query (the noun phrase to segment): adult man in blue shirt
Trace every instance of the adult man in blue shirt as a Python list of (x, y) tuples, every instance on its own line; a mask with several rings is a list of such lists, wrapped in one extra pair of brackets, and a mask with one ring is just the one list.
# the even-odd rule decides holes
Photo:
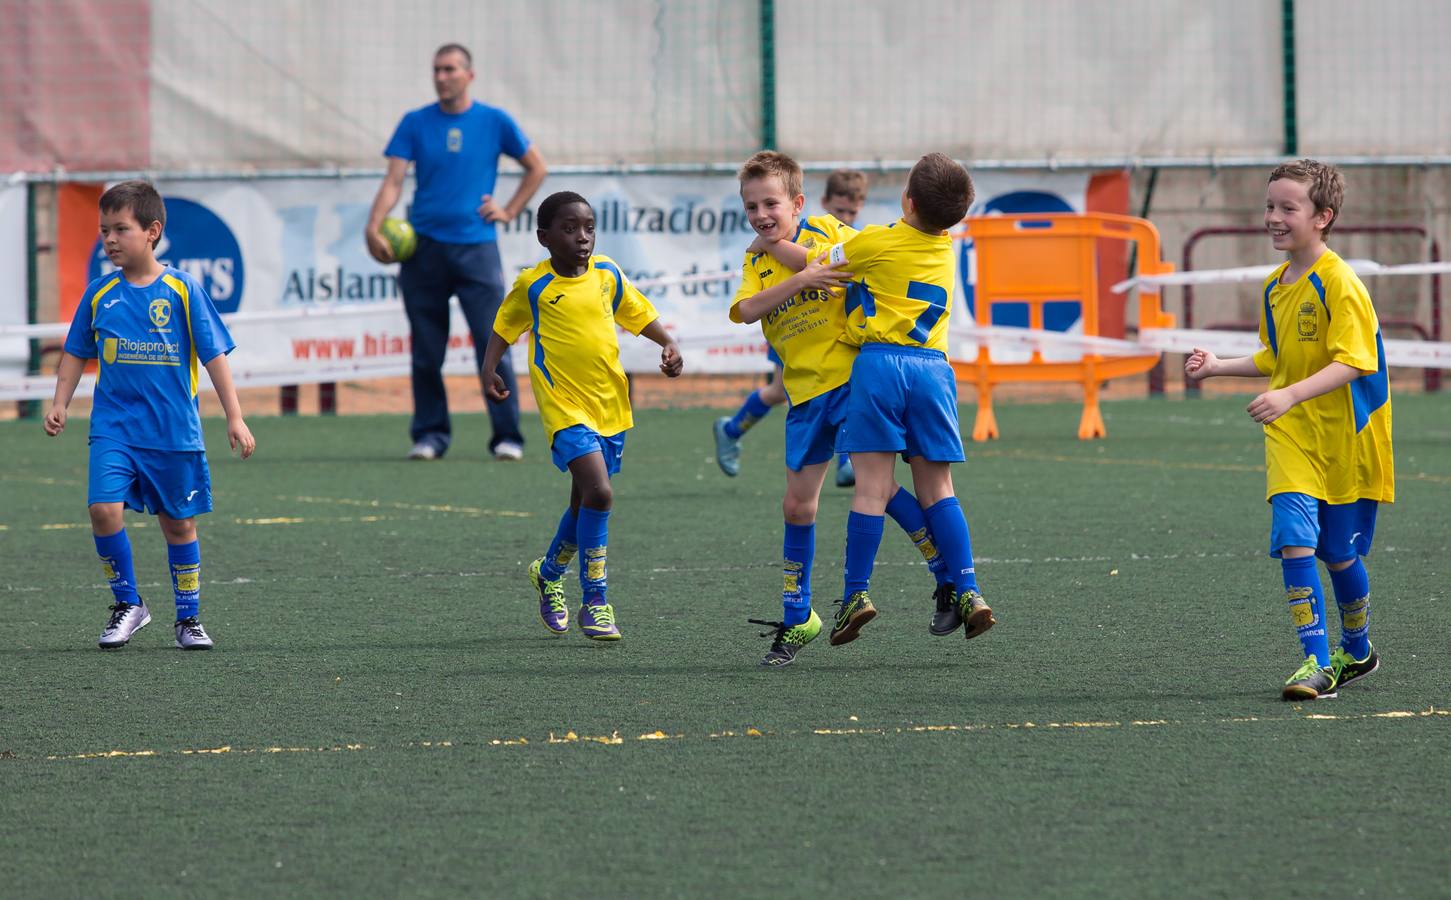
[[(457, 294), (480, 360), (506, 289), (496, 239), (496, 224), (510, 222), (524, 207), (548, 174), (544, 160), (506, 111), (471, 100), (468, 89), (475, 76), (469, 51), (459, 44), (447, 44), (439, 48), (433, 60), (433, 79), (439, 101), (409, 112), (401, 120), (385, 151), (387, 171), (375, 199), (364, 234), (370, 254), (381, 263), (393, 262), (392, 250), (380, 231), (383, 220), (398, 202), (409, 163), (414, 163), (417, 184), (409, 214), (419, 242), (414, 255), (400, 266), (399, 283), (412, 334), (412, 385), (414, 404), (411, 459), (436, 459), (446, 453), (452, 436), (442, 369), (448, 343), (450, 297)], [(523, 447), (512, 363), (507, 354), (497, 368), (511, 395), (505, 402), (487, 401), (493, 432), (490, 447), (497, 459), (520, 459)], [(515, 158), (525, 170), (518, 190), (502, 209), (492, 199), (500, 154)]]

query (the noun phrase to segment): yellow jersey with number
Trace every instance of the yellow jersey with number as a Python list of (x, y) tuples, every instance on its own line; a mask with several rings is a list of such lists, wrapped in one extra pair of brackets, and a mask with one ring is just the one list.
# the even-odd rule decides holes
[(1286, 492), (1304, 493), (1335, 505), (1363, 499), (1394, 502), (1394, 481), (1388, 372), (1381, 333), (1369, 293), (1350, 266), (1328, 249), (1303, 276), (1288, 285), (1279, 283), (1289, 263), (1280, 266), (1264, 283), (1259, 337), (1263, 346), (1253, 357), (1260, 372), (1270, 377), (1270, 389), (1284, 388), (1316, 373), (1335, 361), (1357, 369), (1361, 375), (1346, 386), (1298, 404), (1266, 427), (1267, 497)]
[(900, 220), (887, 226), (871, 225), (831, 250), (833, 261), (844, 259), (854, 278), (847, 288), (845, 337), (852, 344), (879, 343), (923, 347), (948, 352), (948, 328), (956, 271), (951, 235), (925, 233)]
[[(857, 349), (842, 340), (845, 322), (844, 293), (842, 289), (811, 289), (799, 292), (786, 299), (759, 320), (764, 335), (783, 363), (783, 386), (791, 404), (800, 404), (844, 384), (849, 380)], [(741, 284), (733, 299), (730, 311), (731, 320), (739, 323), (738, 304), (797, 274), (766, 253), (747, 253), (743, 263)], [(808, 255), (823, 250), (856, 234), (855, 230), (829, 215), (802, 218), (792, 241), (808, 249)]]
[(557, 273), (549, 259), (520, 274), (499, 308), (493, 330), (511, 345), (526, 329), (530, 334), (528, 352), (530, 382), (549, 440), (560, 430), (580, 423), (605, 437), (617, 434), (633, 426), (626, 375), (620, 363), (616, 325), (636, 335), (659, 316), (650, 301), (629, 283), (614, 261), (604, 255), (593, 255), (584, 274), (568, 278)]

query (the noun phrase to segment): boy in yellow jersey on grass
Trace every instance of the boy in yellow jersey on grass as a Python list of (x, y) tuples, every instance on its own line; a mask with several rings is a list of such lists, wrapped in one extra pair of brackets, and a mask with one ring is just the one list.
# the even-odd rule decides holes
[(255, 440), (244, 422), (226, 356), (235, 346), (207, 293), (193, 276), (159, 262), (154, 255), (167, 220), (164, 202), (151, 183), (127, 180), (108, 189), (99, 200), (101, 242), (108, 259), (118, 269), (89, 283), (64, 342), (53, 402), (43, 422), (46, 433), (57, 437), (66, 427), (68, 407), (88, 359), (100, 360), (89, 428), (88, 503), (95, 545), (115, 601), (98, 643), (102, 649), (120, 649), (151, 619), (150, 612), (138, 593), (131, 548), (124, 526), (124, 508), (155, 515), (166, 542), (176, 607), (174, 646), (186, 650), (209, 650), (215, 645), (199, 621), (200, 555), (194, 517), (212, 510), (211, 485), (197, 403), (198, 363), (206, 368), (226, 415), (229, 444), (246, 460), (255, 449)]
[[(811, 573), (815, 547), (815, 522), (820, 492), (847, 406), (847, 385), (857, 348), (843, 341), (844, 309), (841, 283), (847, 275), (822, 260), (807, 264), (807, 254), (814, 247), (828, 247), (857, 233), (830, 215), (803, 217), (802, 169), (789, 155), (765, 150), (747, 160), (739, 174), (744, 212), (758, 235), (744, 256), (741, 285), (731, 305), (730, 318), (737, 323), (760, 323), (764, 335), (783, 361), (782, 384), (790, 400), (786, 423), (786, 488), (783, 504), (783, 621), (749, 620), (773, 628), (773, 643), (760, 664), (775, 667), (786, 665), (821, 632), (822, 622), (811, 607)], [(943, 567), (920, 508), (910, 493), (897, 488), (889, 511), (917, 545), (940, 580)]]
[(911, 468), (914, 490), (939, 551), (945, 558), (948, 589), (941, 593), (930, 631), (936, 635), (950, 634), (961, 625), (969, 639), (987, 631), (996, 621), (978, 589), (967, 522), (954, 493), (950, 465), (965, 460), (958, 426), (956, 380), (947, 358), (947, 332), (955, 274), (954, 254), (948, 230), (962, 220), (973, 199), (972, 181), (961, 165), (941, 153), (924, 156), (911, 170), (902, 198), (903, 217), (889, 226), (872, 225), (844, 242), (811, 254), (846, 266), (853, 276), (847, 292), (845, 339), (861, 348), (852, 368), (850, 398), (838, 446), (851, 454), (857, 481), (848, 523), (843, 597), (831, 635), (831, 644), (849, 643), (876, 614), (869, 596), (870, 577), (883, 531), (883, 518), (898, 490), (893, 475), (897, 453), (905, 456)]
[[(1269, 555), (1280, 558), (1286, 596), (1305, 659), (1282, 687), (1284, 700), (1335, 698), (1338, 689), (1376, 671), (1380, 660), (1369, 639), (1369, 582), (1361, 557), (1370, 551), (1379, 502), (1394, 502), (1394, 485), (1389, 384), (1383, 342), (1369, 292), (1348, 265), (1324, 243), (1343, 207), (1344, 180), (1333, 166), (1307, 159), (1280, 165), (1269, 176), (1264, 222), (1275, 248), (1289, 257), (1264, 283), (1259, 337), (1264, 347), (1252, 356), (1221, 360), (1211, 352), (1197, 348), (1186, 360), (1185, 373), (1196, 382), (1212, 376), (1269, 376), (1271, 387), (1248, 405), (1249, 416), (1264, 426), (1271, 525)], [(1326, 562), (1341, 616), (1339, 647), (1330, 652), (1323, 589), (1315, 559)]]
[[(727, 476), (734, 477), (739, 473), (740, 440), (749, 429), (767, 415), (771, 409), (785, 401), (783, 364), (775, 349), (768, 344), (768, 359), (776, 367), (768, 385), (752, 392), (734, 415), (717, 419), (713, 427), (718, 465)], [(849, 227), (854, 224), (867, 197), (868, 179), (865, 173), (852, 169), (836, 169), (828, 175), (821, 204), (826, 213)], [(838, 487), (853, 487), (855, 478), (848, 455), (839, 453), (835, 481)]]
[(578, 620), (581, 632), (591, 640), (612, 641), (622, 638), (613, 608), (607, 601), (607, 526), (613, 500), (610, 478), (619, 471), (626, 432), (633, 424), (626, 377), (620, 363), (616, 325), (662, 346), (660, 370), (673, 378), (684, 369), (681, 354), (647, 298), (631, 285), (611, 258), (595, 254), (595, 215), (589, 203), (577, 193), (560, 191), (543, 200), (537, 211), (538, 241), (550, 252), (550, 258), (521, 273), (500, 307), (480, 371), (490, 373), (488, 393), (497, 402), (509, 395), (496, 369), (508, 347), (526, 330), (530, 331), (529, 368), (531, 383), (557, 468), (572, 475), (571, 497), (546, 554), (531, 564), (528, 575), (537, 595), (541, 620), (553, 634), (564, 634), (570, 625), (562, 578), (576, 552), (583, 551), (578, 573), (583, 595)]

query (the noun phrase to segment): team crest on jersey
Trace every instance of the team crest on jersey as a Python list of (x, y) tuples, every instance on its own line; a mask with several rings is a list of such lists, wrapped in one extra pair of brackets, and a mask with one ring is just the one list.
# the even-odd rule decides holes
[(447, 150), (454, 153), (461, 152), (463, 141), (463, 135), (461, 129), (454, 127), (448, 130), (446, 139), (447, 141)]
[(103, 360), (108, 364), (112, 364), (116, 362), (118, 345), (116, 338), (105, 338), (102, 351)]
[(1311, 340), (1316, 338), (1318, 330), (1318, 317), (1313, 303), (1306, 301), (1300, 305), (1298, 312), (1298, 329), (1300, 337), (1304, 340)]
[(171, 305), (168, 299), (158, 298), (150, 302), (148, 311), (151, 322), (159, 328), (165, 327), (169, 322), (171, 317)]

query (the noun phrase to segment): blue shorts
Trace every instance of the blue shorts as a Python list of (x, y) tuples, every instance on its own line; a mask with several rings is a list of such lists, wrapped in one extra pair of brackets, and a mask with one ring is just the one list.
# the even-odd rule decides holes
[(828, 461), (835, 455), (838, 433), (847, 411), (850, 389), (846, 383), (825, 393), (789, 407), (785, 422), (785, 459), (788, 469), (797, 472), (808, 466)]
[(1329, 564), (1345, 562), (1370, 554), (1378, 507), (1378, 501), (1364, 499), (1345, 504), (1330, 504), (1305, 494), (1288, 492), (1271, 496), (1272, 520), (1269, 555), (1279, 559), (1283, 547), (1315, 547), (1316, 557)]
[(864, 345), (852, 368), (848, 409), (836, 448), (846, 452), (895, 452), (936, 462), (960, 462), (965, 459), (958, 422), (957, 387), (953, 370), (942, 352), (925, 348), (873, 343)]
[(122, 502), (128, 508), (151, 515), (163, 512), (172, 519), (184, 519), (212, 511), (210, 475), (204, 450), (161, 450), (130, 447), (110, 439), (92, 437), (89, 446), (88, 504)]
[(612, 476), (619, 472), (625, 443), (625, 432), (606, 437), (582, 424), (576, 424), (556, 432), (551, 443), (551, 451), (553, 462), (562, 473), (568, 471), (568, 464), (573, 460), (597, 451), (603, 455), (608, 474)]
[(780, 367), (784, 367), (784, 362), (772, 345), (768, 344), (767, 360), (775, 366)]

